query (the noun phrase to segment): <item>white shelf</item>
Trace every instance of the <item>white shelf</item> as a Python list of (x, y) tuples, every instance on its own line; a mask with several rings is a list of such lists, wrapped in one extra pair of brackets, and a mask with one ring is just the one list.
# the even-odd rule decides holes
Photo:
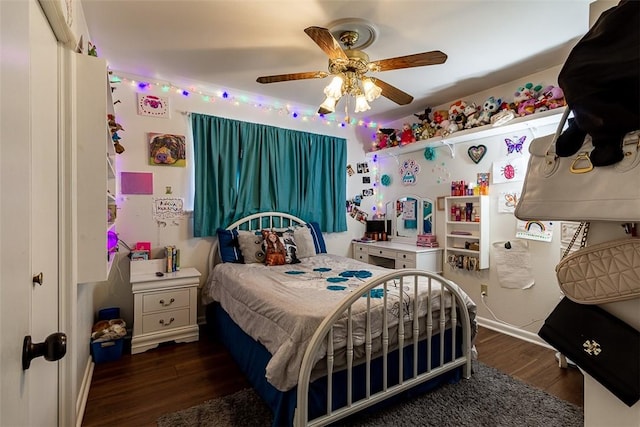
[[(462, 260), (464, 257), (477, 259), (477, 270), (489, 269), (489, 196), (451, 196), (445, 198), (445, 214), (447, 218), (445, 225), (444, 259), (445, 265), (458, 265), (458, 267), (449, 267), (465, 270), (459, 266), (462, 263), (454, 263), (451, 259)], [(472, 203), (477, 212), (480, 216), (480, 221), (476, 222), (472, 221), (456, 221), (451, 219), (451, 206), (466, 205), (466, 203)], [(478, 249), (476, 250), (465, 248), (465, 242), (470, 242), (478, 244)], [(456, 234), (455, 232), (471, 233), (469, 234)]]
[(106, 115), (114, 112), (107, 70), (106, 60), (86, 55), (74, 54), (74, 64), (73, 95), (75, 107), (75, 135), (77, 158), (76, 178), (77, 182), (77, 242), (78, 250), (77, 279), (79, 283), (93, 283), (107, 280), (114, 256), (107, 251), (107, 236), (109, 231), (115, 231), (116, 219), (109, 221), (108, 216), (109, 205), (116, 205), (116, 187), (115, 154)]
[(418, 141), (407, 145), (392, 147), (366, 153), (366, 157), (370, 158), (376, 155), (381, 158), (388, 157), (396, 157), (400, 155), (414, 152), (421, 151), (428, 147), (436, 147), (447, 146), (450, 148), (454, 145), (494, 136), (522, 130), (523, 129), (535, 129), (543, 126), (554, 125), (558, 124), (566, 107), (549, 110), (522, 117), (517, 117), (505, 124), (500, 126), (485, 125), (452, 133), (446, 137), (440, 136)]

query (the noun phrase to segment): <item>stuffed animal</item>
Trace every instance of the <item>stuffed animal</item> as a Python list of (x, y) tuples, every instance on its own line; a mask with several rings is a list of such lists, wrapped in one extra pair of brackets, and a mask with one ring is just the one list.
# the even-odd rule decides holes
[(536, 111), (537, 100), (533, 98), (532, 98), (525, 101), (519, 103), (517, 108), (517, 112), (519, 116), (524, 116), (532, 114)]
[(514, 102), (517, 108), (519, 104), (528, 100), (537, 98), (539, 92), (543, 87), (539, 85), (534, 86), (533, 83), (528, 82), (523, 86), (518, 87), (514, 95)]
[(448, 119), (448, 110), (438, 110), (433, 112), (432, 119), (430, 123), (432, 128), (435, 129), (435, 135), (442, 135), (442, 129), (441, 125), (444, 120)]
[(384, 141), (385, 147), (379, 146), (377, 148), (383, 148), (395, 146), (397, 145), (397, 130), (392, 128), (380, 128), (378, 131), (379, 140)]
[(406, 145), (412, 143), (416, 141), (416, 137), (415, 139), (410, 123), (404, 123), (403, 126), (400, 139), (400, 145)]
[(476, 124), (480, 111), (477, 105), (473, 102), (468, 104), (467, 105), (462, 113), (465, 115), (465, 124), (463, 128), (468, 129), (478, 125)]
[(565, 99), (563, 90), (557, 86), (549, 85), (540, 91), (540, 94), (538, 98), (538, 103), (536, 107), (536, 110), (542, 106), (546, 106), (548, 110), (549, 109), (554, 109), (562, 107), (566, 105), (566, 101)]
[(495, 97), (491, 96), (483, 103), (482, 109), (479, 115), (478, 120), (481, 126), (490, 123), (491, 116), (493, 116), (498, 110), (502, 102), (500, 98), (496, 99)]
[(426, 107), (428, 108), (425, 108), (424, 113), (416, 114), (413, 115), (418, 118), (422, 123), (427, 122), (429, 121), (429, 117), (432, 111), (430, 107)]
[(450, 105), (449, 112), (449, 118), (450, 122), (455, 123), (457, 127), (457, 130), (463, 130), (466, 122), (466, 116), (463, 111), (466, 109), (467, 105), (466, 101), (459, 100)]

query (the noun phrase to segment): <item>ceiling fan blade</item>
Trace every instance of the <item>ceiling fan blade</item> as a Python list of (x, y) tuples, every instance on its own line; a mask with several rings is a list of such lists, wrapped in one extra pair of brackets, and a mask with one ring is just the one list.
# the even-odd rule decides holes
[(322, 71), (316, 71), (312, 72), (307, 72), (286, 74), (267, 76), (258, 77), (256, 81), (259, 83), (270, 83), (287, 81), (307, 79), (322, 78), (328, 77), (329, 73)]
[(333, 36), (329, 30), (321, 27), (311, 26), (304, 30), (307, 35), (328, 55), (331, 60), (340, 59), (348, 60), (348, 58), (338, 42)]
[(431, 51), (410, 55), (385, 59), (371, 62), (371, 64), (379, 67), (379, 71), (385, 71), (406, 68), (440, 64), (444, 63), (447, 59), (447, 55), (440, 51)]
[(375, 83), (378, 87), (382, 89), (381, 95), (400, 105), (407, 105), (413, 101), (413, 97), (394, 86), (391, 85), (375, 77)]

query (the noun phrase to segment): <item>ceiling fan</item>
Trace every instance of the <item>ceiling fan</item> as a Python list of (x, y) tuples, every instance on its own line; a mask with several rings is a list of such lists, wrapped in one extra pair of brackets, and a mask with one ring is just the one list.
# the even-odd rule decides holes
[(364, 51), (353, 48), (359, 37), (358, 31), (344, 30), (338, 36), (345, 49), (342, 48), (329, 29), (315, 26), (310, 26), (303, 31), (326, 53), (329, 58), (328, 72), (324, 71), (315, 71), (257, 77), (257, 82), (262, 84), (295, 80), (324, 78), (330, 76), (335, 76), (332, 82), (324, 90), (326, 98), (317, 113), (325, 114), (335, 111), (335, 104), (344, 95), (350, 95), (356, 97), (356, 112), (368, 110), (370, 108), (366, 101), (371, 101), (381, 95), (400, 105), (412, 103), (413, 97), (400, 89), (385, 82), (376, 77), (369, 77), (367, 73), (439, 64), (445, 63), (447, 55), (440, 51), (432, 51), (374, 61), (370, 61), (368, 56)]

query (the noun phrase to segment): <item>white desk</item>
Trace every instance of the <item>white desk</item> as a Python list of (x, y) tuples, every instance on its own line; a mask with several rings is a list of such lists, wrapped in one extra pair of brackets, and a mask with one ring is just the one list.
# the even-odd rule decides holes
[(369, 243), (356, 242), (352, 242), (352, 257), (370, 264), (396, 269), (407, 268), (413, 268), (430, 271), (438, 273), (442, 273), (442, 248), (430, 248), (422, 247), (406, 243), (400, 243), (389, 241), (378, 241)]
[(199, 285), (200, 272), (194, 268), (183, 268), (178, 272), (166, 273), (160, 277), (156, 276), (156, 272), (164, 271), (165, 261), (155, 259), (146, 261), (132, 261), (130, 281), (134, 298), (134, 318), (131, 353), (136, 354), (155, 347), (160, 343), (169, 341), (182, 342), (190, 342), (199, 340), (199, 330), (197, 322), (197, 289)]

